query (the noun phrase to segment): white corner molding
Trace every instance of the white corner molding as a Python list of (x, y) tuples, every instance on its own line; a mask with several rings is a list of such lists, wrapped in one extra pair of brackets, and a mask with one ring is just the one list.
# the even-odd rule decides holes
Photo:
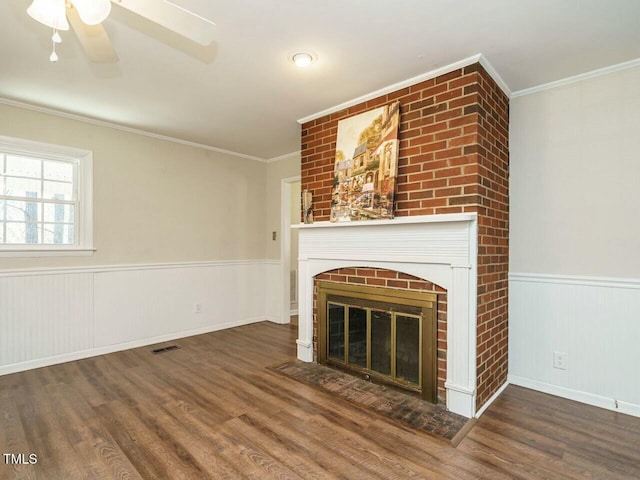
[(536, 93), (543, 91), (552, 89), (594, 78), (624, 70), (633, 68), (640, 67), (640, 57), (629, 61), (597, 69), (587, 72), (569, 77), (513, 92), (510, 98), (515, 98)]
[(512, 96), (512, 92), (510, 88), (498, 72), (489, 61), (483, 54), (479, 54), (479, 58), (478, 61), (506, 95), (510, 98)]
[(447, 336), (447, 372), (446, 376), (447, 406), (451, 411), (469, 418), (475, 415), (476, 363), (476, 329), (477, 217), (475, 213), (402, 217), (392, 220), (335, 223), (321, 222), (293, 227), (299, 229), (299, 285), (298, 289), (299, 317), (298, 359), (307, 362), (313, 361), (313, 291), (314, 277), (323, 272), (344, 267), (364, 267), (383, 268), (409, 274), (432, 282), (446, 289), (448, 301)]
[(266, 163), (273, 163), (300, 155), (301, 154), (301, 150), (297, 150), (297, 151), (292, 152), (275, 157), (271, 158), (265, 160)]
[(458, 61), (382, 88), (305, 117), (298, 120), (298, 124), (303, 124), (316, 119), (382, 96), (422, 82), (440, 76), (476, 63), (480, 63), (490, 76), (492, 77), (507, 96), (511, 96), (511, 91), (506, 83), (501, 77), (485, 56), (480, 53)]
[(66, 112), (50, 108), (19, 101), (0, 97), (0, 105), (6, 105), (12, 107), (46, 114), (93, 125), (112, 129), (160, 140), (205, 150), (260, 162), (269, 162), (267, 159), (223, 149), (208, 145), (177, 138), (135, 128), (86, 116)]

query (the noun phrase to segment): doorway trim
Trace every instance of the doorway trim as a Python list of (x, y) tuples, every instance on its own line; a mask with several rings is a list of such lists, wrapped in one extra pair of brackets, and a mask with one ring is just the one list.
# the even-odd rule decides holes
[(291, 209), (291, 188), (292, 184), (301, 181), (301, 175), (281, 179), (281, 240), (280, 244), (281, 248), (280, 254), (281, 276), (282, 293), (281, 306), (281, 318), (280, 323), (290, 323), (290, 273), (292, 261), (297, 262), (297, 259), (291, 259), (291, 237), (290, 233), (291, 229), (290, 213)]

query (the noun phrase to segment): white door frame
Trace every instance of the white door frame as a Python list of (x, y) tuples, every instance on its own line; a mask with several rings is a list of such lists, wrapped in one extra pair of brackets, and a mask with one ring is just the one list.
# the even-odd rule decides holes
[(295, 176), (293, 177), (283, 178), (281, 182), (281, 248), (280, 257), (282, 294), (281, 323), (290, 323), (290, 273), (292, 260), (297, 263), (297, 259), (291, 259), (291, 223), (290, 219), (291, 213), (291, 184), (301, 181), (301, 176)]

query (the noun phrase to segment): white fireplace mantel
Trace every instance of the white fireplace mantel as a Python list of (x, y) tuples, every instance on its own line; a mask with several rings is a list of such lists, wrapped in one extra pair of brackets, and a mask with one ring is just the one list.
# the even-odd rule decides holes
[(400, 271), (432, 282), (446, 289), (448, 297), (447, 328), (447, 371), (446, 378), (447, 406), (449, 410), (470, 418), (475, 415), (476, 359), (477, 244), (477, 215), (473, 213), (403, 217), (390, 220), (335, 223), (321, 222), (291, 226), (299, 230), (299, 287), (299, 333), (297, 343), (299, 360), (313, 362), (313, 277), (323, 272), (339, 268), (354, 267), (374, 267)]

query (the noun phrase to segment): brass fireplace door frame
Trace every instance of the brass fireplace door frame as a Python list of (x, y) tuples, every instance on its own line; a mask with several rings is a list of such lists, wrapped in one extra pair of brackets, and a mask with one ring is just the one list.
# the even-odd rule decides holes
[[(437, 403), (437, 296), (433, 293), (402, 290), (369, 286), (317, 281), (317, 319), (318, 323), (317, 352), (319, 363), (335, 365), (357, 373), (370, 375), (380, 381), (412, 390), (420, 390), (414, 385), (406, 385), (377, 372), (341, 362), (328, 358), (327, 323), (327, 302), (342, 304), (344, 298), (355, 298), (363, 300), (367, 305), (374, 305), (378, 302), (385, 306), (394, 305), (400, 307), (408, 307), (406, 312), (399, 311), (395, 313), (421, 317), (421, 395), (424, 400)], [(349, 349), (345, 341), (345, 350)]]

